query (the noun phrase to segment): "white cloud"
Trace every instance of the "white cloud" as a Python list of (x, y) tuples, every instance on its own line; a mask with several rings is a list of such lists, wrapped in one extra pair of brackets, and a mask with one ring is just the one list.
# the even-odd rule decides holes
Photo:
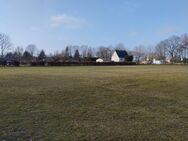
[(86, 23), (86, 20), (82, 18), (71, 16), (64, 14), (62, 14), (60, 15), (51, 16), (50, 18), (51, 24), (52, 27), (56, 27), (63, 26), (69, 28), (79, 28), (83, 27)]

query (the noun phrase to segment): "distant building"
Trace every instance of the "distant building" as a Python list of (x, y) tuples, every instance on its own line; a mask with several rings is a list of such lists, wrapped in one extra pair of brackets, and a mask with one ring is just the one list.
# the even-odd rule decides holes
[(125, 60), (125, 56), (129, 55), (128, 54), (125, 50), (115, 50), (115, 51), (112, 56), (111, 59), (111, 61), (116, 62), (124, 62)]
[(167, 64), (171, 64), (171, 59), (166, 59), (165, 62)]
[(95, 61), (100, 63), (103, 62), (104, 62), (104, 60), (100, 58), (99, 58)]
[(159, 60), (153, 59), (153, 64), (160, 65), (160, 64), (164, 64), (162, 60)]
[(133, 61), (131, 62), (138, 63), (140, 62), (140, 56), (133, 56)]

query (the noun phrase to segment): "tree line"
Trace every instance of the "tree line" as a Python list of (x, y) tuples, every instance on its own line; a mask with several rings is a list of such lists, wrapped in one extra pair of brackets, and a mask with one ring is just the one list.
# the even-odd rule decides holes
[[(160, 41), (157, 45), (153, 46), (145, 46), (141, 45), (137, 46), (132, 49), (127, 49), (121, 42), (115, 46), (100, 46), (96, 48), (85, 45), (78, 46), (74, 45), (66, 46), (66, 48), (60, 52), (58, 51), (47, 55), (44, 50), (39, 50), (35, 44), (30, 44), (24, 48), (20, 46), (13, 48), (13, 46), (9, 36), (3, 33), (0, 33), (0, 64), (3, 65), (21, 65), (19, 64), (27, 65), (38, 62), (44, 64), (47, 62), (95, 62), (97, 58), (102, 58), (106, 62), (110, 62), (112, 54), (116, 50), (126, 50), (130, 56), (134, 56), (137, 57), (137, 63), (142, 61), (156, 59), (165, 61), (170, 60), (171, 63), (183, 63), (181, 62), (188, 63), (188, 35), (186, 34), (179, 36), (174, 35), (164, 40)], [(129, 59), (125, 59), (126, 61), (130, 61)]]

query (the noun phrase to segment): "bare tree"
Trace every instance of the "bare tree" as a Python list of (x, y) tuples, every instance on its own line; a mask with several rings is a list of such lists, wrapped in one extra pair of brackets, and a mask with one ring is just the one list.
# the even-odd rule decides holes
[(165, 45), (165, 43), (166, 42), (162, 41), (161, 42), (157, 44), (155, 48), (156, 58), (160, 60), (164, 60), (164, 62), (167, 56), (167, 53)]
[(93, 48), (86, 45), (82, 45), (80, 48), (82, 55), (83, 58), (89, 57), (93, 57), (94, 55), (94, 49)]
[(32, 56), (33, 58), (36, 53), (37, 53), (37, 49), (36, 45), (32, 44), (31, 44), (26, 47), (26, 51), (30, 53)]
[(155, 51), (155, 47), (151, 45), (150, 45), (146, 47), (146, 53), (149, 57), (149, 55), (154, 53)]
[(87, 57), (87, 53), (88, 47), (87, 45), (83, 45), (79, 48), (81, 49), (81, 53), (83, 58)]
[(95, 56), (94, 55), (92, 47), (89, 47), (87, 51), (87, 57), (91, 58), (91, 57)]
[(163, 45), (166, 50), (168, 54), (171, 59), (172, 63), (179, 59), (183, 51), (182, 48), (181, 42), (181, 38), (177, 36), (173, 36), (169, 38), (161, 42), (163, 42)]
[(61, 61), (65, 61), (66, 60), (65, 56), (65, 52), (60, 53), (57, 51), (55, 51), (54, 54), (52, 54), (50, 55), (52, 60), (56, 62)]
[(182, 37), (182, 45), (184, 54), (183, 52), (183, 58), (188, 58), (188, 35), (186, 34), (185, 33)]
[(102, 46), (100, 47), (99, 47), (97, 52), (97, 56), (105, 60), (110, 61), (111, 60), (112, 52), (113, 52), (111, 46), (107, 47)]
[(9, 36), (3, 33), (0, 33), (0, 44), (1, 58), (4, 58), (4, 55), (6, 51), (10, 49), (11, 45), (11, 42)]

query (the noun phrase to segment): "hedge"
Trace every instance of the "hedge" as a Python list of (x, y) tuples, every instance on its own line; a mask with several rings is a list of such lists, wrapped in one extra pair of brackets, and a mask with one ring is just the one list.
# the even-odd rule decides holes
[(30, 65), (33, 66), (108, 66), (123, 65), (136, 65), (136, 63), (130, 62), (31, 62)]

